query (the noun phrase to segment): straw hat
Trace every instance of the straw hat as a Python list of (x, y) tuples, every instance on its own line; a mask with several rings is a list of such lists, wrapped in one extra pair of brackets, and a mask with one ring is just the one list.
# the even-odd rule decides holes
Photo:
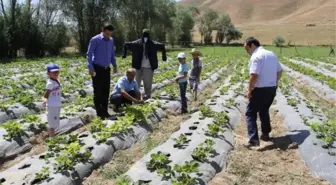
[(195, 48), (193, 48), (191, 52), (191, 54), (196, 54), (200, 56), (202, 56), (202, 53), (198, 50)]

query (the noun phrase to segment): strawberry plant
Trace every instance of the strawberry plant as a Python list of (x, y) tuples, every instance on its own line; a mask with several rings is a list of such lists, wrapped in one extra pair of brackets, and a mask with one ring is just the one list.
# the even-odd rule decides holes
[(234, 105), (234, 100), (235, 99), (231, 98), (227, 100), (226, 105), (228, 107), (230, 107)]
[(234, 91), (236, 94), (242, 94), (242, 93), (244, 90), (244, 85), (242, 84), (238, 86)]
[(134, 116), (135, 120), (133, 121), (143, 121), (147, 120), (147, 119), (155, 110), (155, 106), (154, 106), (150, 104), (144, 104), (140, 105), (137, 105), (127, 106), (126, 111), (126, 115), (133, 116)]
[(289, 105), (293, 107), (295, 107), (297, 105), (297, 101), (293, 98), (290, 98), (287, 100), (288, 104)]
[(160, 152), (156, 153), (151, 154), (151, 159), (147, 164), (147, 169), (151, 171), (156, 171), (156, 170), (168, 168), (168, 164), (171, 162), (168, 157), (168, 156)]
[(124, 175), (122, 176), (117, 178), (115, 182), (116, 185), (132, 185), (134, 184), (133, 180), (128, 176)]
[(213, 123), (211, 124), (209, 124), (208, 127), (208, 131), (206, 131), (206, 134), (209, 136), (214, 138), (219, 136), (220, 134), (224, 132), (224, 128), (223, 128), (220, 126)]
[(336, 121), (334, 120), (328, 120), (323, 123), (324, 124), (318, 123), (309, 123), (309, 125), (317, 135), (317, 137), (322, 139), (324, 141), (323, 148), (328, 148), (332, 147), (333, 144), (336, 139)]
[(174, 145), (174, 147), (179, 148), (181, 148), (188, 144), (190, 141), (186, 136), (187, 135), (182, 134), (177, 138), (172, 139), (177, 143)]
[(210, 154), (213, 150), (213, 146), (214, 144), (213, 140), (208, 139), (203, 143), (201, 144), (193, 150), (192, 156), (194, 159), (202, 162), (206, 160), (206, 159)]
[(103, 122), (98, 116), (97, 118), (93, 119), (90, 125), (89, 124), (89, 129), (91, 133), (101, 132), (106, 126)]
[(23, 117), (23, 121), (27, 123), (41, 123), (41, 119), (36, 115), (30, 114), (25, 114)]
[(25, 133), (20, 123), (14, 121), (10, 121), (6, 123), (1, 126), (6, 130), (7, 134), (5, 136), (4, 134), (4, 138), (9, 140), (17, 138), (22, 136), (26, 134)]
[(47, 153), (46, 158), (54, 157), (56, 153), (58, 153), (62, 150), (66, 148), (67, 145), (71, 143), (78, 142), (78, 135), (67, 135), (65, 136), (58, 136), (50, 138), (47, 139)]
[(164, 89), (168, 95), (170, 99), (171, 98), (172, 99), (178, 96), (179, 91), (176, 85), (170, 85), (168, 86)]
[(36, 179), (35, 177), (35, 181), (39, 181), (40, 182), (49, 178), (50, 176), (50, 169), (47, 167), (43, 167), (41, 171), (36, 173), (35, 172)]
[(179, 173), (197, 173), (198, 171), (199, 165), (200, 164), (195, 161), (189, 161), (191, 162), (187, 162), (183, 165), (178, 165), (176, 164), (173, 169), (175, 169), (173, 170)]
[(214, 110), (213, 112), (209, 106), (204, 106), (204, 105), (200, 107), (201, 115), (205, 117), (213, 117), (215, 113)]
[(55, 161), (56, 159), (56, 170), (57, 172), (61, 172), (71, 170), (71, 171), (74, 170), (75, 165), (80, 162), (86, 162), (90, 160), (91, 156), (91, 152), (87, 149), (82, 148), (79, 142), (74, 142), (67, 145), (66, 145), (64, 149), (60, 151), (60, 153), (56, 156)]
[(230, 87), (231, 86), (224, 86), (219, 90), (220, 94), (221, 95), (222, 95), (226, 94)]
[(229, 118), (227, 114), (224, 112), (218, 112), (220, 113), (215, 113), (214, 119), (214, 123), (218, 125), (225, 125), (229, 122)]
[(197, 183), (197, 182), (196, 178), (192, 177), (189, 174), (183, 173), (175, 179), (172, 180), (172, 185), (193, 185)]

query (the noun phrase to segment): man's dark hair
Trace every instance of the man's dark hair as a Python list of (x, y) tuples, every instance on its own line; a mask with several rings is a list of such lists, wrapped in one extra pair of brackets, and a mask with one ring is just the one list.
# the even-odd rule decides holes
[(250, 37), (246, 40), (246, 44), (250, 47), (251, 47), (253, 43), (256, 47), (258, 47), (260, 46), (260, 43), (256, 38), (252, 37)]
[(106, 30), (113, 31), (114, 29), (114, 27), (110, 24), (105, 24), (103, 28), (104, 32)]

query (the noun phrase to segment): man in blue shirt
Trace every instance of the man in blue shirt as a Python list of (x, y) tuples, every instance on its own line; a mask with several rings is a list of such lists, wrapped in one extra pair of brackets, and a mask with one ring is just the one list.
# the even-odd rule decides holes
[(114, 73), (118, 72), (117, 71), (116, 58), (115, 59), (114, 41), (112, 37), (111, 37), (114, 29), (112, 25), (104, 25), (103, 32), (93, 37), (90, 41), (87, 54), (87, 57), (89, 73), (92, 77), (92, 81), (94, 90), (94, 102), (97, 114), (97, 116), (103, 119), (109, 118), (110, 116), (108, 112), (108, 102), (110, 91), (110, 64), (112, 64)]
[(134, 103), (139, 104), (144, 102), (141, 99), (141, 95), (137, 82), (133, 79), (135, 79), (136, 71), (135, 69), (128, 69), (126, 73), (126, 76), (120, 78), (114, 88), (113, 92), (111, 96), (110, 101), (115, 107), (115, 111), (118, 111), (119, 107), (123, 104), (130, 104)]

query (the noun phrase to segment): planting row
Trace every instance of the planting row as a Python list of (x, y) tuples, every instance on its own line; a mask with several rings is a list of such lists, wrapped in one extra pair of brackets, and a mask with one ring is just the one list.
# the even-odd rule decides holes
[(241, 112), (234, 106), (241, 105), (238, 107), (246, 107), (244, 97), (236, 93), (236, 89), (240, 88), (240, 84), (234, 84), (230, 85), (229, 80), (226, 80), (225, 85), (218, 89), (213, 95), (211, 99), (205, 102), (205, 106), (200, 106), (200, 111), (193, 114), (190, 119), (184, 122), (180, 126), (180, 130), (172, 134), (171, 138), (161, 145), (154, 149), (144, 157), (133, 165), (129, 171), (123, 176), (117, 179), (117, 183), (128, 185), (145, 183), (155, 185), (162, 184), (185, 185), (207, 184), (221, 169), (225, 167), (227, 160), (226, 156), (233, 147), (234, 139), (232, 130), (240, 120), (241, 116)]
[(315, 66), (320, 66), (322, 68), (327, 69), (333, 72), (336, 72), (336, 63), (334, 64), (327, 63), (323, 62), (308, 58), (296, 57), (297, 58), (293, 58), (301, 61), (302, 61), (306, 63), (308, 63)]
[(331, 88), (335, 90), (336, 90), (336, 78), (331, 77), (316, 71), (310, 68), (302, 66), (296, 63), (289, 61), (285, 59), (283, 59), (282, 62), (284, 64), (292, 69), (301, 73), (305, 75), (311, 76), (311, 77), (320, 82), (323, 84), (326, 84)]
[[(149, 132), (151, 124), (144, 124), (147, 116), (149, 115), (151, 121), (155, 117), (156, 122), (165, 115), (161, 110), (159, 104), (164, 108), (171, 108), (169, 101), (162, 101), (154, 106), (146, 105), (127, 107), (125, 116), (118, 117), (118, 120), (114, 122), (110, 121), (107, 126), (98, 120), (94, 120), (90, 126), (90, 133), (83, 133), (78, 136), (65, 136), (48, 142), (48, 150), (45, 154), (27, 159), (7, 170), (3, 172), (0, 177), (4, 184), (16, 183), (18, 182), (35, 183), (43, 181), (47, 184), (56, 184), (60, 182), (63, 184), (80, 184), (84, 177), (88, 176), (93, 169), (111, 160), (113, 154), (116, 150), (129, 148), (137, 141), (144, 138)], [(153, 110), (153, 106), (156, 114), (150, 114)], [(49, 164), (43, 159), (48, 158)], [(18, 174), (14, 178), (13, 173)], [(28, 176), (32, 178), (25, 179)], [(134, 124), (140, 122), (140, 124)], [(55, 153), (58, 155), (55, 157)], [(78, 142), (78, 140), (83, 142)], [(54, 154), (49, 154), (50, 152)]]
[(336, 78), (336, 72), (330, 71), (329, 69), (331, 68), (324, 68), (317, 65), (309, 64), (309, 63), (298, 60), (292, 59), (287, 59), (291, 62), (298, 65), (301, 65), (314, 71), (317, 73), (320, 73), (325, 75), (329, 77)]
[[(0, 158), (3, 160), (11, 157), (31, 149), (32, 146), (29, 142), (29, 138), (33, 135), (38, 134), (46, 128), (46, 119), (45, 115), (24, 115), (23, 118), (17, 121), (10, 121), (4, 124), (3, 123), (2, 135), (0, 135), (1, 139), (1, 149), (2, 147)], [(61, 134), (68, 133), (80, 127), (89, 122), (91, 118), (95, 117), (95, 111), (92, 104), (92, 97), (88, 98), (77, 98), (70, 104), (63, 109), (61, 113), (61, 122), (60, 126), (56, 131), (56, 135)], [(227, 63), (221, 63), (217, 66), (221, 66)], [(18, 138), (23, 141), (18, 143)], [(209, 82), (211, 83), (217, 81), (215, 80)], [(27, 119), (26, 117), (31, 118)], [(201, 87), (205, 87), (204, 85)]]
[[(4, 101), (0, 110), (0, 123), (10, 119), (20, 118), (19, 117), (24, 114), (32, 114), (40, 112), (42, 108), (42, 103), (37, 100), (34, 103), (33, 97), (26, 94), (28, 93), (23, 93), (22, 96), (18, 95), (12, 88), (12, 92), (5, 92), (8, 94), (12, 94), (13, 97), (18, 98), (23, 97), (18, 101), (24, 103), (13, 103), (17, 100), (12, 100), (13, 104), (7, 104)], [(85, 96), (93, 94), (93, 89), (91, 84), (91, 80), (89, 80), (83, 83), (88, 85), (82, 89), (83, 85), (79, 85), (82, 83), (74, 83), (81, 87), (81, 88), (77, 90), (77, 93), (69, 94), (67, 98), (65, 102), (71, 102), (73, 104), (72, 107), (75, 107), (79, 105), (74, 103), (79, 102), (73, 99), (81, 99), (75, 96), (87, 97)], [(172, 81), (165, 79), (170, 79), (176, 76), (174, 72), (169, 71), (165, 73), (157, 74), (155, 78), (160, 78), (162, 79), (153, 85), (153, 89), (162, 87), (166, 85), (166, 83), (170, 83)], [(36, 98), (41, 96), (43, 92), (44, 87), (41, 87), (42, 90), (40, 94), (36, 93)], [(210, 59), (205, 60), (205, 66), (210, 65)], [(41, 81), (40, 86), (45, 86)], [(114, 82), (111, 85), (112, 89), (114, 86)], [(69, 87), (73, 84), (68, 83)], [(167, 82), (160, 83), (165, 80)], [(119, 77), (117, 76), (115, 82)], [(81, 103), (84, 101), (79, 101)], [(83, 76), (86, 77), (88, 76)]]
[(336, 147), (336, 123), (334, 119), (332, 120), (328, 119), (320, 110), (307, 100), (294, 88), (284, 81), (281, 88), (281, 91), (278, 91), (276, 99), (276, 105), (274, 106), (284, 118), (284, 124), (288, 127), (291, 140), (299, 145), (299, 151), (305, 162), (311, 170), (312, 174), (315, 176), (321, 177), (332, 184), (336, 183), (335, 168), (336, 160), (335, 156), (336, 152), (335, 145)]
[(302, 74), (294, 69), (294, 70), (289, 67), (286, 66), (285, 63), (282, 65), (284, 70), (287, 74), (295, 79), (299, 84), (303, 85), (307, 85), (307, 88), (311, 87), (311, 90), (316, 93), (316, 95), (325, 100), (333, 104), (336, 104), (336, 94), (335, 90), (331, 89), (328, 85), (326, 85), (322, 82), (317, 81), (309, 76), (307, 75)]

